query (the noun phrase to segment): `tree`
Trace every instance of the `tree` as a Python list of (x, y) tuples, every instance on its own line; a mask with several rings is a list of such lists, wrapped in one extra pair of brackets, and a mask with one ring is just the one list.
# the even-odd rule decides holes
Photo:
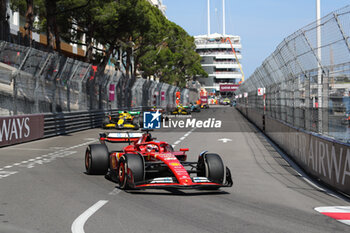
[(29, 45), (31, 48), (32, 44), (32, 38), (31, 34), (33, 26), (34, 18), (34, 6), (33, 1), (35, 0), (26, 0), (27, 9), (26, 12), (25, 17), (26, 15), (26, 23), (24, 28), (25, 30), (25, 35), (28, 39), (29, 41)]
[[(187, 80), (197, 75), (205, 76), (207, 75), (201, 67), (199, 55), (195, 51), (194, 37), (189, 36), (186, 31), (174, 23), (169, 21), (160, 11), (146, 0), (46, 0), (11, 0), (11, 8), (19, 10), (23, 15), (24, 11), (27, 17), (26, 29), (26, 35), (30, 35), (32, 29), (34, 15), (39, 17), (40, 31), (47, 31), (47, 45), (52, 50), (56, 44), (56, 50), (60, 51), (60, 37), (70, 43), (87, 46), (86, 61), (100, 64), (99, 73), (103, 71), (111, 56), (117, 55), (125, 69), (127, 77), (132, 76), (138, 70), (142, 71), (142, 77), (148, 77), (153, 75), (165, 82), (184, 86)], [(131, 57), (134, 57), (134, 66), (132, 67)], [(85, 42), (80, 39), (85, 35)], [(102, 45), (103, 49), (97, 48)]]
[[(93, 58), (93, 53), (94, 43), (93, 41), (95, 33), (95, 28), (100, 26), (96, 24), (95, 16), (99, 8), (105, 4), (111, 1), (91, 0), (60, 0), (60, 8), (62, 13), (58, 15), (58, 19), (57, 19), (61, 37), (67, 42), (79, 45), (83, 45), (87, 47), (87, 49), (85, 57), (87, 62), (92, 62)], [(85, 35), (85, 43), (80, 39)]]
[(7, 1), (5, 0), (0, 0), (0, 39), (6, 39), (6, 35), (8, 32), (7, 9)]
[[(53, 50), (55, 47), (56, 44), (56, 48), (57, 52), (61, 50), (60, 45), (60, 36), (59, 31), (57, 25), (57, 4), (58, 0), (45, 0), (45, 5), (46, 13), (45, 11), (46, 23), (46, 27), (47, 45), (49, 50)], [(54, 40), (55, 37), (55, 42)]]

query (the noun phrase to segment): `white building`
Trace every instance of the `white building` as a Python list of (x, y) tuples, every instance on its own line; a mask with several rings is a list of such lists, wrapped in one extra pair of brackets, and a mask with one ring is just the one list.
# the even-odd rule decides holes
[(162, 12), (165, 17), (166, 15), (165, 16), (166, 11), (166, 7), (167, 6), (163, 5), (162, 0), (148, 0), (151, 4), (155, 6)]
[(208, 0), (208, 31), (207, 35), (203, 35), (195, 36), (196, 52), (202, 57), (201, 64), (204, 70), (208, 73), (209, 77), (207, 78), (198, 78), (204, 88), (211, 92), (220, 90), (220, 84), (234, 84), (238, 85), (244, 78), (244, 77), (240, 60), (242, 59), (241, 50), (242, 46), (241, 45), (240, 36), (228, 35), (225, 32), (225, 1), (223, 0), (223, 29), (222, 34), (215, 33), (211, 34), (210, 31), (210, 0)]
[[(241, 72), (239, 61), (243, 58), (240, 51), (241, 47), (240, 36), (226, 35), (225, 36), (216, 33), (208, 35), (203, 35), (195, 36), (196, 52), (202, 57), (201, 63), (204, 70), (208, 73), (209, 77), (207, 78), (200, 78), (199, 80), (203, 85), (207, 89), (211, 89), (215, 88), (219, 92), (219, 85), (224, 83), (231, 84), (237, 84), (241, 81), (243, 76)], [(229, 38), (236, 53), (236, 55), (233, 53), (230, 42), (226, 39)]]

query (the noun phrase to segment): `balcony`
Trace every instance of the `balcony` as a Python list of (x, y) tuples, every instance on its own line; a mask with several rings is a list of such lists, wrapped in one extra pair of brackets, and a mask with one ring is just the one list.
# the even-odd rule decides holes
[(240, 68), (238, 64), (236, 63), (230, 62), (226, 62), (218, 63), (220, 62), (215, 62), (211, 64), (202, 64), (202, 67), (208, 67), (208, 66), (217, 68), (218, 69), (238, 69)]
[[(231, 45), (228, 43), (223, 43), (217, 42), (219, 43), (210, 43), (196, 44), (196, 48), (199, 49), (215, 49), (222, 48), (231, 49)], [(237, 49), (241, 49), (242, 48), (241, 44), (232, 44), (233, 48)]]
[[(201, 52), (197, 51), (198, 54), (202, 57), (209, 56), (213, 57), (217, 59), (235, 59), (235, 56), (231, 50), (230, 51), (226, 51), (214, 52), (215, 51), (207, 52)], [(237, 57), (239, 60), (242, 59), (242, 55), (238, 52), (236, 52)]]
[(220, 72), (221, 71), (217, 71), (211, 74), (209, 74), (209, 77), (214, 77), (218, 79), (240, 79), (242, 78), (242, 74), (239, 72), (230, 72), (226, 71)]

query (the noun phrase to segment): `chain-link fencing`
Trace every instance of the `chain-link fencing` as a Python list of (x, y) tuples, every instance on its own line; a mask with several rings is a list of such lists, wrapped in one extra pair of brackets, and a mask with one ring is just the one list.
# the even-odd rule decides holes
[(175, 107), (175, 95), (177, 91), (182, 91), (182, 103), (187, 104), (197, 99), (190, 99), (198, 95), (196, 90), (181, 89), (164, 83), (133, 77), (127, 77), (122, 71), (111, 70), (107, 69), (101, 74), (96, 66), (54, 53), (49, 53), (32, 48), (22, 46), (3, 41), (0, 42), (0, 115), (10, 115), (58, 112), (65, 112), (102, 109), (106, 110), (111, 109), (136, 107), (159, 106), (169, 108)]
[(282, 41), (274, 51), (239, 88), (237, 98), (238, 105), (258, 110), (266, 115), (302, 129), (329, 136), (346, 142), (350, 141), (350, 36), (350, 6), (347, 6), (322, 18), (319, 22), (315, 22), (297, 31)]

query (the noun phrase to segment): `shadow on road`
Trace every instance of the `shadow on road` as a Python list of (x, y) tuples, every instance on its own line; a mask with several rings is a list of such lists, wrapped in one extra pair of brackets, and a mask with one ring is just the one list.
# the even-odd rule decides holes
[(169, 189), (160, 189), (162, 190), (156, 189), (158, 190), (152, 189), (154, 190), (126, 190), (125, 192), (130, 194), (141, 195), (156, 195), (165, 196), (169, 195), (180, 196), (193, 196), (212, 195), (226, 195), (231, 193), (221, 190), (189, 190)]

